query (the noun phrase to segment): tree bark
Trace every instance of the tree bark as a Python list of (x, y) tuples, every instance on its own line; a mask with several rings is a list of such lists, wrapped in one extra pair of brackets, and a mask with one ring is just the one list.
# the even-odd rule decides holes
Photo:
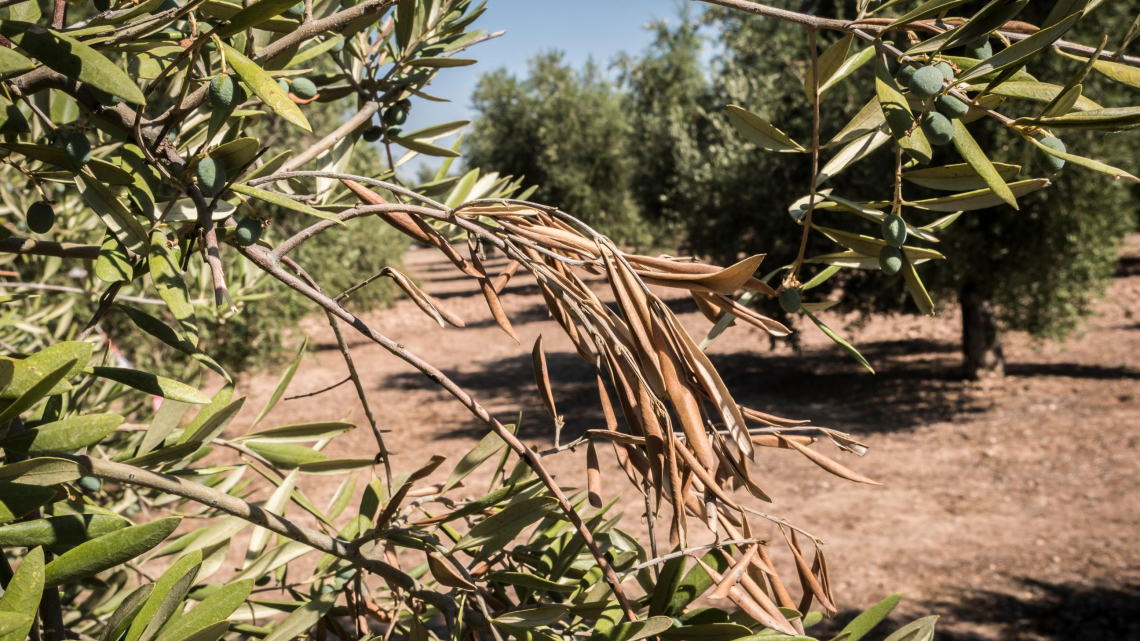
[(996, 320), (996, 314), (992, 300), (992, 292), (982, 286), (967, 283), (960, 295), (960, 302), (962, 313), (962, 345), (964, 360), (964, 376), (971, 380), (978, 380), (984, 377), (1004, 376), (1004, 357)]

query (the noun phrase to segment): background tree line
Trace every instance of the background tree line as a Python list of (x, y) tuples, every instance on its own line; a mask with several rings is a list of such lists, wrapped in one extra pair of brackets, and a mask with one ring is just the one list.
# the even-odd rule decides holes
[[(769, 269), (792, 261), (800, 239), (785, 210), (808, 190), (811, 159), (760, 153), (729, 124), (724, 105), (738, 104), (779, 125), (794, 138), (810, 140), (811, 114), (803, 99), (803, 82), (810, 65), (803, 34), (780, 23), (714, 7), (651, 25), (655, 37), (647, 50), (612, 61), (613, 75), (594, 62), (574, 70), (557, 51), (536, 56), (523, 79), (501, 70), (484, 74), (472, 98), (479, 116), (466, 142), (466, 163), (518, 176), (539, 187), (534, 198), (574, 211), (630, 245), (676, 247), (723, 262), (745, 254), (767, 251)], [(999, 328), (1026, 330), (1037, 339), (1062, 339), (1073, 333), (1104, 292), (1116, 266), (1121, 239), (1136, 228), (1137, 188), (1070, 167), (1056, 176), (1053, 187), (1022, 197), (1019, 211), (1007, 206), (963, 214), (947, 231), (938, 249), (949, 258), (931, 266), (923, 277), (941, 304), (958, 299), (963, 309), (963, 345), (968, 377), (1003, 369)], [(860, 311), (912, 310), (900, 276), (846, 269), (818, 290), (821, 296), (840, 288)], [(1100, 4), (1074, 29), (1073, 40), (1092, 42), (1102, 33), (1110, 34), (1109, 48), (1117, 47), (1140, 7), (1135, 0)], [(827, 184), (848, 198), (870, 197), (893, 179), (889, 145), (874, 152), (884, 161), (859, 163)], [(869, 64), (848, 81), (831, 88), (823, 105), (824, 137), (832, 136), (865, 101), (856, 88), (872, 80)], [(1123, 136), (1069, 130), (1062, 135), (1069, 148), (1119, 166), (1134, 166), (1135, 155)], [(977, 128), (977, 140), (999, 160), (1029, 168), (1031, 154), (991, 121)], [(1128, 89), (1093, 74), (1085, 81), (1086, 91), (1106, 107), (1126, 105)], [(794, 0), (787, 7), (808, 14), (851, 19), (849, 2)], [(1035, 69), (1038, 80), (1063, 85), (1081, 63), (1053, 54), (1049, 70)], [(1019, 19), (1039, 24), (1053, 3), (1031, 3)], [(937, 150), (932, 166), (960, 162), (951, 147)], [(817, 254), (832, 250), (815, 236)], [(779, 317), (779, 307), (771, 300), (766, 311)], [(820, 51), (832, 42), (821, 37)]]

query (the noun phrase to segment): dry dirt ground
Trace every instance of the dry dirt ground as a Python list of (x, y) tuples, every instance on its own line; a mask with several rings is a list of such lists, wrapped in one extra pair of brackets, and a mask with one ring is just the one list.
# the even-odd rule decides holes
[[(805, 335), (801, 352), (777, 346), (748, 326), (733, 327), (709, 351), (741, 403), (785, 416), (803, 417), (856, 435), (872, 447), (864, 460), (825, 448), (850, 467), (883, 482), (883, 487), (857, 485), (829, 476), (792, 451), (760, 450), (757, 479), (776, 502), (766, 508), (825, 538), (835, 595), (842, 611), (834, 627), (893, 591), (905, 593), (895, 621), (934, 613), (942, 616), (938, 638), (948, 641), (1003, 639), (1140, 640), (1140, 459), (1140, 236), (1131, 239), (1113, 287), (1083, 335), (1061, 346), (1032, 344), (1023, 336), (1007, 335), (1008, 375), (1001, 381), (970, 384), (957, 378), (958, 314), (947, 304), (938, 318), (878, 317), (859, 327), (836, 315), (822, 314), (828, 323), (852, 339), (879, 370), (876, 376), (866, 373), (810, 326), (796, 325)], [(523, 411), (523, 439), (548, 448), (553, 430), (536, 394), (529, 348), (543, 334), (557, 401), (570, 433), (601, 425), (591, 367), (579, 359), (555, 323), (549, 320), (533, 281), (521, 275), (508, 284), (503, 300), (522, 344), (516, 344), (495, 325), (474, 284), (428, 250), (414, 250), (406, 257), (407, 270), (421, 278), (425, 289), (466, 320), (467, 329), (439, 329), (407, 301), (367, 317), (375, 327), (444, 370), (505, 423)], [(486, 431), (467, 411), (413, 369), (362, 338), (351, 336), (356, 361), (400, 470), (414, 469), (436, 453), (457, 461)], [(352, 388), (347, 384), (311, 400), (281, 402), (262, 426), (342, 418), (350, 412), (363, 427), (329, 445), (329, 455), (358, 457), (376, 452)], [(290, 395), (320, 389), (343, 379), (346, 371), (329, 328), (316, 319), (302, 327), (316, 348), (290, 386)], [(623, 494), (627, 530), (645, 536), (638, 495), (614, 466), (606, 447), (607, 492)], [(251, 401), (229, 432), (242, 434), (276, 384), (279, 373), (265, 373), (241, 382)], [(584, 451), (562, 453), (550, 462), (562, 485), (584, 487)], [(703, 337), (709, 325), (683, 298), (672, 301), (692, 334)], [(320, 477), (306, 477), (300, 486), (321, 506), (335, 489)], [(472, 495), (488, 483), (489, 470), (480, 470), (468, 484)], [(775, 555), (786, 577), (795, 577), (787, 556)]]

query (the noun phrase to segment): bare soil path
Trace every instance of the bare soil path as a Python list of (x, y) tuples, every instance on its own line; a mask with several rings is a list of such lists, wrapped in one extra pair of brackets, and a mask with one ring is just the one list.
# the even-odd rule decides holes
[[(1136, 641), (1140, 635), (1140, 238), (1133, 236), (1114, 285), (1084, 335), (1061, 346), (1034, 346), (1022, 335), (1007, 336), (1008, 376), (997, 382), (970, 384), (958, 379), (958, 317), (948, 304), (939, 318), (877, 317), (860, 327), (826, 313), (826, 321), (858, 344), (880, 373), (871, 377), (811, 327), (797, 326), (805, 335), (802, 352), (769, 347), (768, 339), (746, 325), (730, 329), (709, 351), (742, 404), (851, 432), (872, 447), (865, 459), (825, 449), (849, 466), (884, 483), (883, 487), (858, 486), (828, 475), (791, 451), (761, 450), (756, 468), (758, 480), (776, 502), (764, 507), (825, 538), (841, 622), (895, 590), (906, 595), (897, 618), (941, 614), (939, 639), (951, 641), (1074, 639)], [(473, 283), (429, 250), (415, 250), (406, 255), (407, 270), (422, 279), (423, 288), (467, 321), (467, 329), (439, 329), (408, 301), (368, 316), (374, 326), (444, 370), (505, 423), (523, 411), (523, 440), (549, 447), (553, 428), (537, 397), (529, 353), (535, 338), (543, 334), (558, 406), (566, 416), (569, 435), (601, 424), (591, 367), (579, 359), (555, 323), (548, 318), (533, 280), (520, 274), (508, 285), (503, 299), (522, 344), (518, 345), (496, 326)], [(400, 469), (413, 469), (437, 453), (456, 461), (485, 433), (482, 425), (424, 377), (371, 343), (350, 335), (357, 364)], [(369, 456), (377, 450), (350, 385), (344, 385), (315, 399), (281, 402), (262, 426), (354, 416), (362, 428), (335, 441), (326, 452), (334, 456)], [(290, 395), (317, 390), (341, 380), (346, 372), (329, 328), (315, 318), (302, 328), (318, 349), (292, 382)], [(607, 447), (602, 456), (611, 493), (624, 495), (627, 530), (644, 537), (639, 496), (615, 467)], [(231, 431), (243, 433), (276, 384), (278, 373), (266, 373), (241, 383), (251, 400)], [(584, 487), (584, 452), (559, 454), (550, 465), (564, 486)], [(703, 336), (709, 325), (685, 299), (674, 306), (694, 336)], [(301, 486), (320, 505), (336, 488), (310, 476)], [(486, 487), (490, 470), (481, 470), (467, 484), (472, 495)], [(786, 557), (776, 556), (788, 577), (795, 574)]]

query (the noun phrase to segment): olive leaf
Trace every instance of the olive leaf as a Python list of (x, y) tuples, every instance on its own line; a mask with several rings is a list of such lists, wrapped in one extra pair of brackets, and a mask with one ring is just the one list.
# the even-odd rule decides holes
[(930, 163), (932, 154), (931, 146), (920, 128), (915, 127), (915, 119), (907, 100), (903, 95), (896, 81), (888, 70), (885, 55), (880, 55), (876, 60), (876, 72), (875, 85), (877, 98), (885, 119), (896, 141), (912, 157), (924, 164)]
[(865, 368), (873, 374), (875, 373), (874, 369), (866, 359), (860, 354), (858, 350), (847, 341), (841, 337), (816, 317), (809, 310), (803, 310), (804, 315), (814, 322), (825, 335), (846, 351)]
[[(1025, 39), (1015, 43), (963, 73), (957, 79), (961, 82), (966, 82), (993, 72), (1018, 67), (1042, 51), (1046, 49), (1062, 36), (1075, 24), (1082, 14), (1077, 12), (1054, 25), (1039, 31)], [(991, 82), (991, 86), (996, 86), (1001, 77)]]
[(12, 577), (10, 578), (0, 601), (0, 613), (8, 615), (10, 620), (17, 620), (9, 615), (24, 615), (27, 619), (23, 625), (16, 625), (12, 629), (0, 622), (0, 641), (23, 641), (27, 636), (38, 610), (43, 591), (44, 575), (44, 550), (39, 547), (35, 547), (26, 554)]
[(781, 131), (768, 123), (760, 117), (737, 105), (728, 105), (727, 110), (730, 123), (750, 142), (766, 150), (784, 153), (804, 153), (808, 151)]
[(49, 68), (67, 77), (89, 85), (137, 105), (145, 105), (145, 97), (128, 74), (97, 51), (79, 41), (36, 24), (11, 20), (0, 21), (0, 32), (16, 45)]
[(814, 83), (817, 79), (820, 93), (822, 97), (824, 87), (839, 71), (846, 59), (854, 38), (853, 34), (848, 33), (842, 37), (817, 58), (817, 64), (809, 68), (805, 74), (804, 91), (809, 102), (815, 102), (815, 88)]
[(1019, 209), (1015, 196), (1010, 188), (965, 126), (956, 118), (953, 122), (953, 137), (952, 141), (959, 154), (975, 171), (982, 179), (990, 190), (1004, 202), (1015, 209)]
[(229, 45), (222, 43), (222, 47), (226, 61), (252, 91), (272, 110), (287, 121), (307, 131), (312, 131), (311, 126), (301, 110), (289, 97), (287, 93), (280, 87), (275, 79), (253, 61), (246, 57)]
[(67, 452), (99, 443), (106, 436), (117, 428), (123, 421), (123, 417), (116, 414), (87, 414), (40, 425), (0, 440), (0, 447), (35, 456), (58, 452)]
[(1059, 158), (1071, 163), (1106, 174), (1115, 178), (1125, 178), (1139, 182), (1140, 179), (1128, 172), (1095, 160), (1072, 154), (1058, 151), (1044, 145), (1032, 137), (1023, 137), (1036, 146), (1040, 151), (1052, 156)]
[(137, 557), (153, 548), (173, 532), (182, 517), (165, 517), (146, 523), (122, 529), (82, 544), (51, 561), (45, 568), (45, 587), (55, 587), (92, 576)]
[[(927, 188), (939, 190), (961, 192), (987, 188), (987, 183), (969, 163), (921, 169), (904, 172), (902, 175), (904, 179)], [(1021, 166), (999, 163), (991, 163), (1001, 179), (1006, 182), (1016, 177), (1021, 172)]]
[(210, 402), (210, 398), (195, 388), (171, 379), (150, 373), (128, 368), (95, 366), (89, 372), (98, 377), (114, 381), (143, 392), (171, 400), (194, 404), (206, 404)]
[(299, 349), (294, 359), (280, 380), (269, 400), (250, 426), (251, 431), (273, 408), (281, 398), (299, 367), (307, 346), (307, 336)]
[[(42, 546), (52, 548), (71, 547), (133, 525), (131, 521), (117, 515), (93, 514), (70, 514), (14, 523), (0, 527), (0, 545), (11, 547), (31, 547)], [(4, 604), (0, 601), (0, 610)]]
[(897, 19), (888, 24), (886, 28), (888, 30), (917, 21), (937, 16), (953, 8), (969, 1), (970, 0), (928, 0), (928, 1)]
[(44, 505), (55, 497), (55, 491), (49, 488), (6, 481), (0, 481), (0, 523), (7, 523), (23, 516)]
[(229, 38), (251, 28), (256, 27), (263, 22), (279, 15), (296, 4), (296, 0), (259, 0), (228, 16), (230, 23), (218, 31), (217, 36), (224, 39)]
[(138, 255), (147, 255), (149, 251), (149, 240), (146, 230), (130, 211), (125, 207), (105, 184), (87, 171), (83, 170), (77, 175), (76, 184), (85, 201), (103, 221), (112, 234), (132, 253)]
[(212, 357), (200, 350), (185, 337), (165, 323), (141, 310), (121, 304), (116, 307), (130, 318), (131, 322), (140, 329), (167, 345), (188, 355), (210, 368), (228, 381), (232, 381), (229, 375)]
[(260, 189), (243, 184), (236, 184), (231, 186), (231, 190), (236, 193), (251, 197), (289, 210), (295, 211), (333, 222), (342, 226), (347, 225), (335, 216), (306, 204), (292, 199), (280, 194)]
[[(327, 594), (321, 594), (316, 598), (306, 602), (299, 608), (293, 611), (265, 637), (263, 641), (290, 641), (300, 635), (313, 626), (323, 617), (331, 611), (338, 596), (338, 592), (334, 591)], [(406, 4), (421, 4), (419, 3), (402, 3)]]
[(918, 54), (939, 52), (963, 45), (991, 32), (1000, 27), (1017, 15), (1028, 5), (1029, 0), (992, 0), (960, 26), (927, 39), (913, 46), (906, 51), (907, 55), (913, 56)]

